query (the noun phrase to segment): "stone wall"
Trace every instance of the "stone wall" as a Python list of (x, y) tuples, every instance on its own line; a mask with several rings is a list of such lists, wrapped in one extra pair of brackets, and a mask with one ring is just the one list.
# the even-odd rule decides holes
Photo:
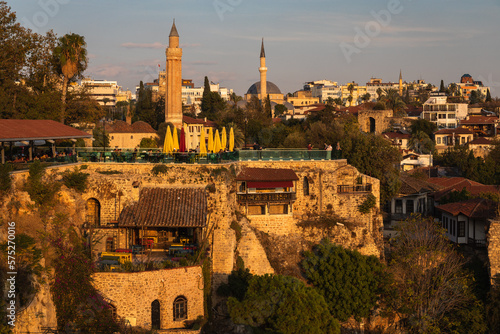
[(151, 328), (151, 303), (157, 299), (160, 303), (161, 329), (184, 328), (184, 321), (173, 321), (173, 307), (174, 301), (179, 295), (187, 298), (187, 320), (194, 320), (199, 316), (204, 316), (202, 267), (196, 266), (135, 273), (96, 273), (93, 278), (96, 287), (104, 297), (109, 299), (116, 308), (118, 315), (127, 319), (133, 324), (147, 329)]
[(490, 224), (487, 235), (488, 256), (490, 268), (490, 277), (492, 284), (493, 282), (492, 278), (496, 275), (500, 273), (500, 220), (490, 220)]
[(367, 132), (371, 132), (371, 122), (374, 122), (374, 133), (380, 134), (389, 127), (390, 121), (393, 116), (393, 110), (360, 110), (358, 114), (358, 122), (362, 131)]

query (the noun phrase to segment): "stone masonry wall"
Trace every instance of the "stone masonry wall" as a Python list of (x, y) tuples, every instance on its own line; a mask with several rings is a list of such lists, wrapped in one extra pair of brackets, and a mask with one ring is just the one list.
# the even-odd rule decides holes
[(179, 296), (184, 296), (187, 300), (187, 309), (188, 315), (187, 320), (194, 320), (199, 316), (204, 316), (202, 268), (196, 266), (135, 273), (96, 273), (93, 278), (96, 288), (116, 307), (118, 315), (127, 319), (138, 326), (149, 329), (151, 328), (151, 305), (154, 300), (158, 300), (160, 304), (161, 329), (183, 328), (184, 321), (173, 321), (173, 302)]
[(488, 245), (488, 256), (490, 267), (490, 279), (493, 284), (493, 277), (498, 274), (500, 274), (500, 220), (491, 220), (489, 228), (487, 235)]

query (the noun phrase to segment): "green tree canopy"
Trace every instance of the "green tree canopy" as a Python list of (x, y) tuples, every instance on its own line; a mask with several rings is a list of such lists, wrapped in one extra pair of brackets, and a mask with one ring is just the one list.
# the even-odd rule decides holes
[(306, 333), (311, 334), (340, 333), (340, 324), (330, 315), (327, 304), (324, 299), (315, 289), (305, 286), (305, 284), (294, 277), (277, 275), (265, 275), (263, 276), (254, 276), (250, 279), (248, 288), (242, 301), (230, 296), (228, 300), (228, 305), (230, 316), (235, 323), (248, 325), (263, 330), (269, 330), (281, 333), (296, 334)]
[(387, 281), (387, 277), (384, 273), (384, 267), (375, 256), (363, 256), (358, 252), (345, 249), (341, 246), (333, 244), (328, 240), (324, 240), (315, 247), (312, 252), (305, 252), (301, 266), (306, 277), (326, 300), (333, 317), (342, 321), (346, 321), (353, 315), (358, 321), (369, 316), (370, 312), (376, 305)]
[[(482, 333), (485, 329), (480, 310), (481, 306), (472, 293), (471, 286), (471, 276), (463, 270), (464, 260), (454, 250), (438, 224), (431, 218), (423, 218), (418, 215), (399, 223), (396, 229), (397, 233), (393, 243), (389, 267), (394, 279), (394, 287), (398, 297), (393, 299), (390, 305), (400, 316), (404, 327), (412, 333)], [(476, 317), (469, 317), (472, 313)]]

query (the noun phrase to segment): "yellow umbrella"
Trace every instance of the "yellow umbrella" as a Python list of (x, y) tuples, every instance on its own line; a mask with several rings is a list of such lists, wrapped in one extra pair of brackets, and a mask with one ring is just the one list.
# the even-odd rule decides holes
[(222, 131), (221, 138), (221, 147), (224, 151), (226, 149), (227, 143), (227, 136), (226, 129), (224, 126)]
[(230, 131), (229, 142), (229, 151), (233, 151), (234, 149), (234, 131), (232, 127), (231, 127)]
[(172, 149), (175, 149), (176, 152), (179, 151), (179, 139), (177, 133), (177, 129), (175, 126), (173, 130), (173, 136), (172, 134), (173, 140), (173, 145)]
[(163, 153), (170, 153), (171, 151), (169, 147), (169, 138), (171, 138), (171, 136), (170, 127), (167, 126), (167, 131), (166, 131), (164, 143), (163, 148)]
[(200, 154), (206, 154), (207, 152), (207, 150), (205, 142), (205, 132), (204, 128), (203, 128), (200, 134), (200, 140), (199, 144), (200, 146)]
[(208, 143), (208, 148), (207, 146), (208, 152), (214, 151), (213, 133), (213, 132), (211, 127), (209, 128)]
[(220, 139), (219, 132), (217, 129), (214, 138), (214, 153), (218, 153), (221, 149), (221, 144)]

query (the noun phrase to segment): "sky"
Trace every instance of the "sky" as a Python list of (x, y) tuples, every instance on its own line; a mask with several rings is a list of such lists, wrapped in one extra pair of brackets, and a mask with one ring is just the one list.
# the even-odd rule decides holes
[(465, 73), (491, 87), (492, 96), (500, 96), (500, 67), (498, 61), (500, 50), (500, 0), (291, 0), (18, 0), (6, 0), (22, 25), (40, 33), (52, 30), (59, 36), (69, 33), (84, 35), (89, 56), (89, 66), (84, 75), (95, 79), (116, 80), (122, 88), (134, 91), (140, 81), (151, 82), (158, 77), (159, 66), (165, 70), (165, 49), (168, 44), (168, 37), (174, 17), (183, 50), (182, 78), (194, 80), (195, 86), (202, 86), (204, 76), (242, 96), (252, 84), (259, 80), (259, 60), (261, 39), (264, 38), (268, 81), (275, 83), (284, 94), (302, 89), (305, 82), (325, 79), (344, 84), (354, 81), (362, 86), (373, 77), (380, 78), (385, 82), (397, 82), (401, 69), (404, 81), (422, 80), (439, 86), (441, 79), (446, 84), (459, 81)]

